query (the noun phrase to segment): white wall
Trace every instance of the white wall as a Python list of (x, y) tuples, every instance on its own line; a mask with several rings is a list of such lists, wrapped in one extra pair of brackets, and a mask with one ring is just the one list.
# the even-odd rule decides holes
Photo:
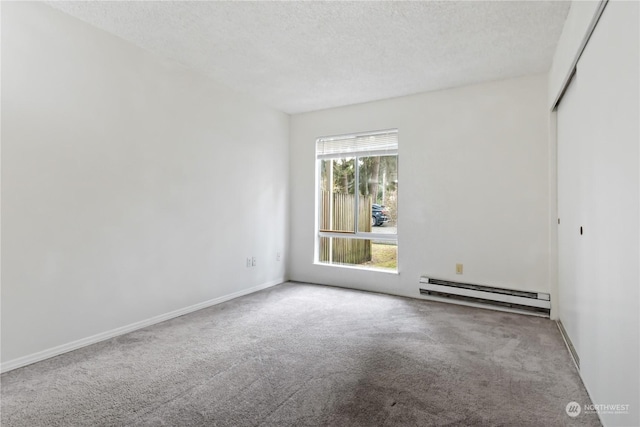
[[(42, 4), (4, 2), (2, 9), (2, 354), (3, 368), (47, 354), (46, 350), (207, 301), (284, 280), (286, 263), (276, 261), (276, 251), (288, 251), (288, 116), (255, 103), (181, 67), (162, 60), (127, 43)], [(255, 255), (258, 267), (245, 268), (245, 257)]]
[[(548, 124), (546, 75), (537, 75), (291, 116), (290, 158), (291, 188), (291, 230), (290, 279), (419, 297), (419, 275), (429, 274), (435, 277), (548, 293)], [(314, 264), (315, 160), (315, 139), (320, 136), (384, 129), (399, 128), (399, 201), (398, 209), (399, 275)], [(455, 275), (455, 263), (464, 263), (464, 276)]]
[[(639, 6), (637, 2), (609, 1), (578, 63), (575, 76), (558, 107), (557, 119), (558, 135), (558, 213), (561, 219), (559, 227), (559, 316), (580, 358), (580, 373), (594, 403), (630, 405), (628, 414), (600, 413), (604, 425), (611, 426), (640, 426), (640, 302), (639, 245), (640, 197), (639, 173), (640, 107), (640, 53)], [(583, 227), (584, 235), (579, 234), (579, 227)]]

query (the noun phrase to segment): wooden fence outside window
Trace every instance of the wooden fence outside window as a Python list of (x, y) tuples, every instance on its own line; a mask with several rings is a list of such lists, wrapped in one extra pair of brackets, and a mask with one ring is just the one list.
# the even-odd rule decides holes
[[(331, 209), (331, 192), (323, 191), (321, 197), (321, 206), (320, 229), (326, 231), (355, 233), (355, 194), (333, 193), (333, 213)], [(337, 238), (320, 237), (320, 244), (319, 261), (356, 265), (371, 262), (371, 240), (365, 239)], [(358, 216), (359, 220), (358, 231), (363, 232), (371, 232), (372, 202), (371, 196), (359, 196), (358, 205)], [(330, 252), (330, 240), (334, 241)], [(333, 222), (333, 227), (331, 227), (331, 217)]]

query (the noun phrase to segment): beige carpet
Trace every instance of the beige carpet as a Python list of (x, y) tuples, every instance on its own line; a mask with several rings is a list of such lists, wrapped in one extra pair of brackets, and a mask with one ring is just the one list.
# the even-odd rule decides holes
[(552, 320), (321, 286), (288, 283), (7, 373), (1, 376), (1, 423), (2, 427), (25, 426), (331, 426), (542, 426), (599, 425), (598, 416), (582, 414), (572, 419), (564, 412), (568, 402), (591, 403)]

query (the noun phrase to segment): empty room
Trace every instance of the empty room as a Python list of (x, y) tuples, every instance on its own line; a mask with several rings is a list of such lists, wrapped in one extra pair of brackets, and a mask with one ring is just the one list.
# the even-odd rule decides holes
[(633, 0), (567, 1), (1, 1), (1, 147), (0, 422), (1, 426), (640, 426), (640, 3)]

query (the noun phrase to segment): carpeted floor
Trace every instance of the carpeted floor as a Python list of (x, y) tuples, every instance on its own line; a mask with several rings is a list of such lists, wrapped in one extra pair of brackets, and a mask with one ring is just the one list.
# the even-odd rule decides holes
[(596, 415), (583, 414), (571, 419), (564, 411), (568, 402), (591, 403), (553, 322), (547, 319), (321, 286), (287, 283), (1, 375), (1, 426), (27, 426), (259, 426), (460, 426), (467, 425), (538, 426), (601, 425)]

